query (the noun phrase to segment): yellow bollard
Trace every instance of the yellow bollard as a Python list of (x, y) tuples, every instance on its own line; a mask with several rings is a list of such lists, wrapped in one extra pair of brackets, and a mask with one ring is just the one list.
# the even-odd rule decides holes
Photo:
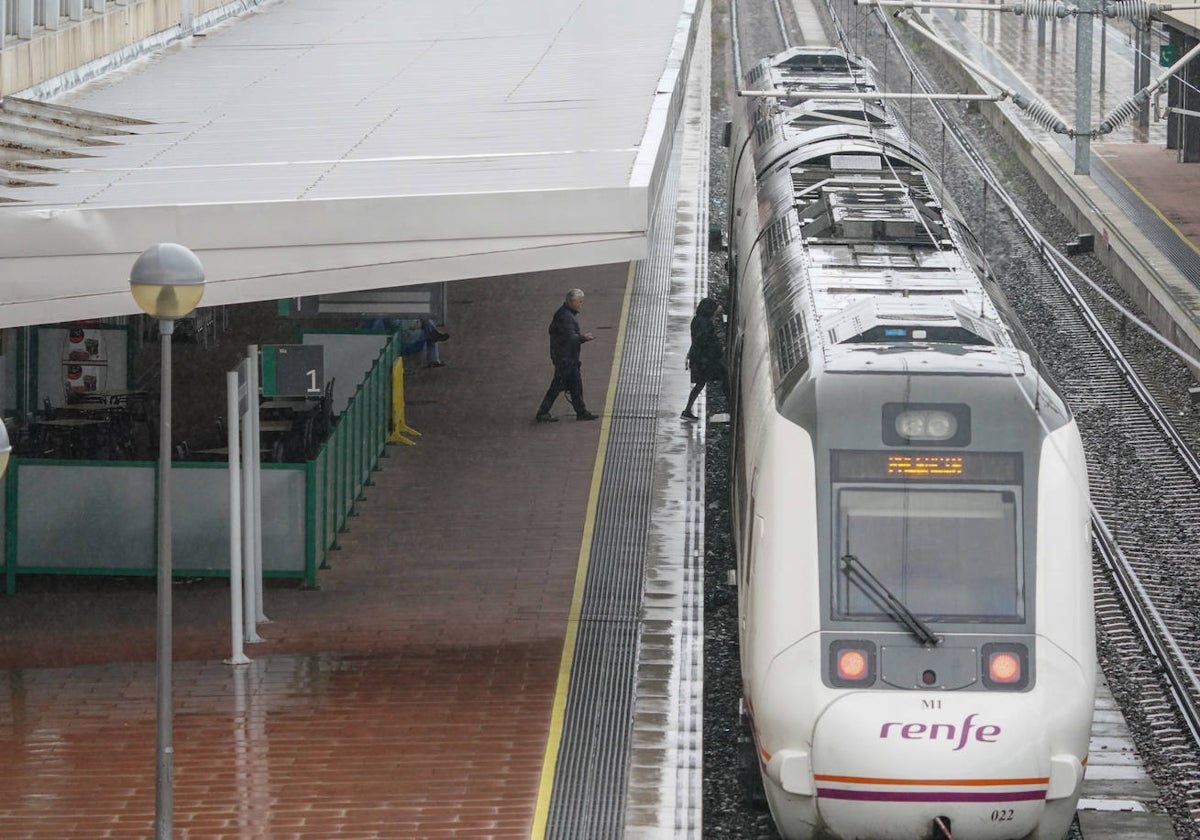
[(392, 386), (393, 390), (392, 405), (392, 430), (387, 443), (402, 443), (408, 445), (415, 445), (415, 442), (404, 435), (420, 436), (419, 432), (407, 425), (404, 418), (405, 412), (404, 389), (404, 367), (402, 358), (398, 357), (393, 363), (392, 372)]

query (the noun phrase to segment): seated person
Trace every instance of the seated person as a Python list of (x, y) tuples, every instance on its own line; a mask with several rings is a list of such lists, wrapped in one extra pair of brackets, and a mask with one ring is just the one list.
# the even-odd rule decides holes
[(450, 338), (449, 334), (440, 331), (434, 321), (430, 318), (412, 319), (402, 322), (401, 355), (406, 356), (418, 353), (421, 349), (425, 349), (428, 367), (440, 367), (445, 365), (440, 359), (438, 343)]

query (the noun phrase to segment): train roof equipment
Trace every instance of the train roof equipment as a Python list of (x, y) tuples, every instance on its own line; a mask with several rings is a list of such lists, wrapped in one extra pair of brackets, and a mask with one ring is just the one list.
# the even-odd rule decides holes
[[(752, 101), (748, 107), (755, 123), (751, 141), (760, 187), (760, 212), (764, 214), (760, 255), (764, 263), (764, 288), (779, 377), (804, 356), (804, 348), (785, 346), (811, 339), (827, 370), (860, 369), (862, 352), (938, 354), (937, 361), (925, 360), (933, 371), (958, 370), (996, 375), (1021, 374), (1025, 366), (1007, 326), (984, 283), (990, 283), (984, 258), (975, 238), (952, 207), (924, 153), (891, 118), (881, 101), (830, 98), (804, 99), (804, 90), (859, 92), (876, 90), (861, 64), (827, 48), (795, 48), (755, 67), (747, 77), (797, 95)], [(874, 367), (879, 371), (892, 365), (881, 359)]]

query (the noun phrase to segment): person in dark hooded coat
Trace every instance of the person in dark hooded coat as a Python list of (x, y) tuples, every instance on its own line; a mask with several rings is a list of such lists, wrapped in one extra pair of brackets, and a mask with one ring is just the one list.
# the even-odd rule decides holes
[(700, 300), (690, 325), (691, 345), (687, 355), (687, 366), (690, 370), (693, 385), (681, 417), (687, 420), (699, 420), (692, 410), (695, 401), (709, 382), (719, 381), (728, 392), (728, 376), (724, 356), (722, 315), (724, 310), (716, 300), (707, 297)]

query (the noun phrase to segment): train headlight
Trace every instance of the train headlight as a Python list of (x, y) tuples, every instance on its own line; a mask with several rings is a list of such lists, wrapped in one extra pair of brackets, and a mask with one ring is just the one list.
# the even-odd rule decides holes
[(886, 446), (909, 446), (915, 444), (934, 443), (946, 446), (968, 446), (971, 441), (971, 413), (968, 405), (960, 403), (892, 403), (882, 404), (882, 437)]
[(1028, 652), (1023, 644), (991, 643), (983, 646), (982, 650), (983, 682), (988, 689), (998, 689), (1021, 690), (1028, 686), (1029, 681), (1028, 668)]
[(950, 412), (939, 410), (904, 410), (897, 415), (895, 421), (896, 432), (902, 437), (913, 440), (940, 441), (950, 439), (956, 434), (958, 426), (956, 418)]
[(838, 640), (830, 646), (830, 683), (837, 687), (865, 687), (874, 683), (876, 668), (876, 649), (874, 643), (867, 641)]

